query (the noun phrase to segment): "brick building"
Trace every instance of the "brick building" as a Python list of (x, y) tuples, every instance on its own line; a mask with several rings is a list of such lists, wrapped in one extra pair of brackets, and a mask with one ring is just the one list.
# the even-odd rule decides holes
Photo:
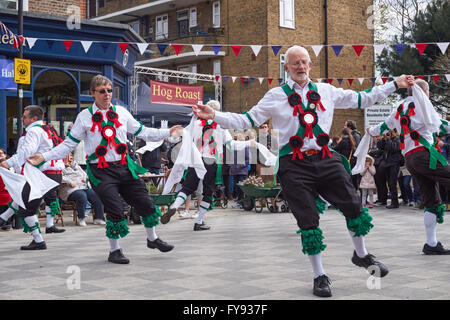
[[(282, 66), (285, 52), (289, 45), (296, 44), (305, 45), (310, 52), (313, 65), (311, 78), (373, 78), (374, 70), (374, 57), (372, 47), (367, 47), (358, 58), (351, 46), (344, 46), (338, 58), (331, 47), (324, 47), (317, 58), (309, 45), (338, 44), (346, 45), (355, 44), (372, 44), (374, 39), (373, 30), (367, 28), (367, 8), (372, 4), (372, 0), (311, 1), (303, 0), (249, 0), (245, 1), (231, 0), (161, 0), (157, 1), (139, 0), (124, 1), (114, 0), (88, 1), (90, 16), (93, 20), (126, 23), (130, 25), (149, 43), (164, 43), (205, 44), (198, 57), (193, 53), (191, 46), (185, 46), (177, 57), (172, 47), (167, 48), (163, 56), (152, 45), (150, 54), (143, 55), (137, 64), (154, 67), (210, 74), (221, 74), (227, 76), (243, 76), (273, 78), (285, 78)], [(233, 83), (230, 79), (223, 84), (223, 104), (226, 111), (241, 112), (254, 106), (269, 88), (279, 85), (275, 79), (270, 86), (266, 80), (261, 86), (258, 81), (241, 83), (239, 79)], [(354, 119), (362, 132), (364, 124), (364, 115), (362, 110), (337, 110), (331, 135), (338, 134), (346, 119)], [(224, 45), (217, 56), (208, 44), (219, 44), (264, 45), (256, 57), (250, 47), (243, 47), (237, 58), (230, 47)], [(372, 86), (371, 80), (366, 79), (361, 86), (357, 80), (351, 86), (344, 80), (341, 87), (345, 89), (361, 90)], [(283, 45), (280, 51), (275, 57), (270, 45)], [(333, 85), (339, 86), (336, 80)]]

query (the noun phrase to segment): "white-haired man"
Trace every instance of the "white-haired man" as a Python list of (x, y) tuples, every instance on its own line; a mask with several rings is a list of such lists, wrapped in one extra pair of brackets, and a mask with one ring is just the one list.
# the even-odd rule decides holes
[(426, 255), (450, 255), (450, 250), (444, 248), (442, 244), (438, 242), (436, 236), (437, 224), (443, 223), (445, 210), (439, 191), (438, 184), (450, 187), (450, 168), (445, 157), (441, 155), (436, 134), (439, 130), (447, 131), (448, 127), (442, 123), (439, 116), (429, 100), (429, 86), (427, 82), (421, 79), (416, 79), (417, 88), (408, 88), (408, 96), (384, 122), (374, 127), (370, 127), (365, 130), (372, 136), (382, 135), (385, 130), (395, 129), (400, 133), (401, 151), (405, 158), (405, 165), (412, 176), (416, 179), (425, 208), (424, 217), (424, 222), (426, 234), (426, 242), (423, 247), (422, 252)]
[(321, 230), (319, 226), (319, 217), (316, 200), (319, 195), (340, 210), (345, 217), (355, 249), (351, 261), (358, 266), (367, 268), (375, 266), (379, 269), (379, 276), (385, 276), (389, 270), (366, 251), (364, 237), (373, 225), (367, 208), (363, 208), (339, 155), (328, 149), (329, 133), (332, 124), (334, 109), (357, 108), (364, 108), (384, 99), (399, 87), (405, 88), (412, 85), (413, 76), (399, 76), (396, 81), (361, 92), (339, 89), (327, 83), (313, 83), (308, 76), (312, 65), (307, 49), (299, 46), (293, 46), (286, 51), (287, 60), (284, 68), (290, 77), (283, 86), (271, 89), (265, 95), (250, 111), (240, 114), (218, 112), (207, 106), (199, 105), (193, 108), (194, 113), (201, 119), (212, 119), (224, 128), (248, 128), (262, 124), (272, 117), (273, 128), (279, 130), (279, 143), (281, 147), (279, 154), (279, 176), (284, 195), (297, 221), (302, 240), (303, 252), (308, 255), (314, 271), (314, 280), (313, 293), (318, 296), (325, 297), (331, 296), (330, 281), (322, 267), (321, 254), (325, 247)]
[[(221, 169), (221, 165), (223, 158), (223, 145), (226, 145), (229, 149), (246, 147), (250, 145), (251, 141), (237, 141), (233, 140), (229, 132), (223, 129), (215, 122), (211, 120), (196, 120), (193, 132), (193, 141), (199, 150), (201, 154), (206, 171), (203, 181), (203, 195), (198, 214), (193, 230), (198, 231), (210, 230), (210, 226), (206, 225), (203, 220), (208, 210), (212, 210), (213, 198), (216, 184), (220, 184), (222, 178)], [(184, 204), (188, 196), (197, 190), (200, 180), (193, 167), (189, 167), (185, 173), (182, 188), (178, 194), (174, 202), (169, 209), (161, 218), (161, 223), (164, 224), (168, 223), (179, 207)], [(217, 100), (211, 100), (206, 104), (216, 111), (221, 111), (220, 104)]]

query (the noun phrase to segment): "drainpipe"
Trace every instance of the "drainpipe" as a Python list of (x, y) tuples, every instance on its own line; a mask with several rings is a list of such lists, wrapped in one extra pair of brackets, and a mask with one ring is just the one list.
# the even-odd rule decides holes
[[(18, 137), (21, 137), (23, 133), (23, 127), (21, 119), (22, 114), (23, 110), (23, 91), (22, 84), (17, 84), (18, 102), (18, 112), (17, 123)], [(23, 36), (23, 0), (19, 0), (18, 3), (18, 37)], [(22, 41), (19, 46), (18, 51), (18, 58), (21, 59), (23, 58), (23, 42), (25, 41)]]
[(324, 0), (324, 7), (323, 5), (324, 11), (324, 34), (325, 58), (325, 77), (327, 80), (329, 75), (328, 72), (328, 46), (327, 48), (328, 42), (328, 16), (327, 11), (328, 7), (327, 0)]

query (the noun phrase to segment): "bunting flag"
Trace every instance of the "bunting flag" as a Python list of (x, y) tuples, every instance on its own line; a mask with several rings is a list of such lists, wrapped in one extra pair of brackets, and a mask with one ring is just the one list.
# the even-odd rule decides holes
[(166, 44), (157, 44), (157, 47), (161, 55), (163, 55), (168, 45)]
[(243, 85), (244, 81), (245, 83), (246, 77), (241, 77), (241, 82)]
[(384, 85), (388, 79), (388, 77), (381, 77), (381, 79), (383, 83)]
[(29, 49), (32, 49), (35, 44), (37, 40), (37, 38), (31, 38), (27, 37), (26, 40), (27, 40)]
[(373, 85), (374, 85), (376, 80), (375, 76), (374, 78), (373, 76), (371, 79), (370, 77), (372, 84)]
[(239, 45), (233, 45), (235, 46), (231, 46), (231, 47), (235, 54), (235, 56), (238, 56), (243, 46)]
[(252, 84), (254, 82), (254, 78), (252, 77), (250, 77), (250, 83)]
[(394, 46), (397, 51), (400, 57), (401, 55), (402, 57), (402, 54), (407, 45), (405, 44), (394, 44)]
[(91, 46), (92, 45), (92, 41), (81, 41), (81, 43), (84, 49), (85, 53), (87, 53), (87, 52)]
[(232, 76), (232, 82), (234, 83), (237, 77), (236, 76)]
[(339, 55), (343, 47), (343, 45), (332, 45), (332, 47), (336, 56), (340, 56)]
[(182, 44), (172, 44), (172, 46), (174, 49), (177, 56), (178, 56), (182, 49), (183, 49), (184, 45)]
[(441, 43), (437, 43), (437, 44), (440, 49), (443, 55), (444, 53), (445, 55), (448, 46), (449, 44), (449, 42), (445, 42)]
[(277, 55), (280, 50), (282, 46), (271, 46), (272, 50), (273, 50), (274, 56), (278, 56)]
[(450, 74), (445, 74), (446, 79), (449, 83), (450, 79)]
[(265, 78), (260, 77), (258, 78), (260, 85), (261, 85), (264, 79)]
[(333, 80), (332, 78), (328, 78), (327, 80), (328, 84), (332, 84)]
[(147, 49), (149, 44), (147, 43), (137, 43), (137, 46), (140, 53), (142, 55), (144, 54), (146, 49)]
[(49, 49), (51, 50), (53, 46), (54, 42), (54, 40), (48, 40), (46, 41)]
[(220, 77), (221, 76), (217, 75), (215, 77), (217, 83), (219, 81)]
[(359, 57), (361, 53), (365, 46), (366, 45), (354, 45), (352, 46), (355, 51), (355, 52), (357, 55)]
[(106, 53), (106, 52), (109, 47), (109, 43), (102, 43), (101, 45), (103, 49), (103, 52)]
[(127, 49), (129, 45), (129, 43), (120, 43), (118, 44), (121, 50), (122, 54), (125, 54), (125, 52)]
[(432, 75), (432, 77), (435, 83), (437, 82), (440, 76), (438, 75)]
[(311, 46), (314, 52), (316, 57), (318, 57), (319, 54), (323, 47), (323, 45), (313, 45)]
[(424, 78), (424, 75), (418, 75), (417, 78), (422, 79)]
[(258, 55), (262, 47), (261, 45), (252, 45), (250, 46), (252, 50), (255, 55), (255, 56), (259, 56)]
[(374, 51), (376, 55), (380, 55), (384, 49), (385, 47), (385, 45), (381, 44), (377, 44), (375, 45), (374, 43), (373, 47), (374, 45)]
[(280, 86), (283, 81), (283, 78), (278, 78), (278, 82)]
[(13, 43), (13, 48), (18, 48), (22, 43), (24, 39), (24, 37), (20, 35), (21, 36), (14, 36)]
[(343, 79), (342, 78), (338, 78), (337, 80), (340, 86), (342, 83)]
[(191, 45), (196, 56), (198, 56), (203, 47), (203, 45)]
[(226, 82), (227, 81), (229, 77), (227, 76), (223, 76), (223, 81)]
[(63, 42), (67, 52), (68, 50), (69, 52), (69, 50), (73, 43), (73, 41), (69, 40), (64, 40)]
[(221, 49), (222, 47), (222, 45), (215, 45), (211, 46), (213, 50), (215, 55), (217, 55)]
[(361, 86), (363, 82), (364, 82), (365, 78), (358, 78), (358, 80), (360, 84)]
[(353, 78), (348, 78), (350, 79), (347, 79), (350, 86), (351, 86), (354, 80)]
[(426, 44), (420, 44), (416, 43), (415, 45), (420, 54), (421, 55), (422, 55), (428, 44), (424, 43)]
[(271, 82), (272, 84), (273, 78), (268, 78), (268, 82), (270, 86)]

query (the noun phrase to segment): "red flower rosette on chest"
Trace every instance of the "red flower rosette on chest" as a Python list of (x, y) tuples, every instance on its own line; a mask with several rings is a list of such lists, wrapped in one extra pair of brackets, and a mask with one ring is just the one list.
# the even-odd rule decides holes
[(116, 146), (116, 153), (120, 155), (121, 155), (121, 164), (123, 165), (127, 164), (126, 157), (127, 153), (127, 149), (128, 149), (126, 144), (125, 143), (121, 143)]
[(301, 152), (301, 147), (302, 147), (304, 143), (303, 139), (299, 136), (291, 136), (289, 140), (289, 144), (293, 151), (292, 157), (291, 160), (293, 161), (296, 159), (297, 155), (299, 159), (303, 159), (303, 156)]
[(410, 102), (408, 105), (408, 116), (411, 116), (416, 114), (415, 111), (415, 106), (414, 102)]
[(321, 101), (321, 99), (320, 95), (317, 91), (313, 90), (309, 90), (306, 95), (307, 95), (307, 98), (310, 103), (310, 108), (315, 108), (311, 105), (315, 105), (317, 108), (317, 110), (324, 111), (326, 111)]
[(402, 104), (397, 107), (397, 111), (395, 117), (396, 120), (398, 120), (401, 112), (403, 111), (403, 104)]
[(332, 156), (332, 154), (329, 149), (328, 144), (330, 140), (330, 139), (329, 135), (325, 133), (322, 133), (317, 136), (316, 141), (317, 144), (322, 147), (322, 159), (326, 158), (325, 157), (325, 154), (327, 154), (330, 159)]
[(403, 132), (405, 135), (409, 133), (410, 132), (409, 128), (410, 122), (410, 120), (408, 116), (402, 116), (400, 119), (400, 124), (403, 130)]
[(210, 154), (213, 155), (216, 153), (216, 148), (217, 144), (214, 140), (210, 140), (212, 141), (209, 141), (209, 144)]
[(108, 165), (105, 159), (105, 156), (107, 152), (107, 148), (105, 146), (101, 145), (100, 145), (96, 148), (95, 153), (99, 160), (98, 163), (97, 168), (107, 168), (108, 166)]
[[(201, 126), (204, 127), (203, 130), (204, 133), (206, 131), (204, 130), (211, 129), (216, 129), (217, 127), (217, 123), (213, 121), (211, 124), (207, 124), (208, 120), (206, 120), (202, 119), (201, 122)], [(207, 127), (207, 129), (204, 128)]]
[(300, 121), (301, 125), (305, 128), (304, 136), (309, 138), (312, 139), (314, 138), (313, 132), (313, 128), (317, 123), (318, 121), (316, 113), (311, 111), (306, 111), (308, 112), (304, 112), (302, 116), (300, 117)]
[(101, 124), (103, 120), (103, 114), (100, 112), (95, 112), (92, 116), (92, 122), (93, 122), (92, 126), (90, 130), (91, 132), (95, 132), (95, 129), (98, 128), (98, 131), (101, 131)]
[(113, 122), (116, 128), (118, 128), (123, 125), (118, 121), (118, 113), (113, 110), (109, 110), (108, 112), (107, 110), (106, 116), (109, 121)]
[(114, 142), (116, 135), (116, 131), (114, 127), (110, 126), (105, 126), (101, 131), (101, 133), (104, 139), (106, 139), (109, 147), (111, 148), (116, 145), (115, 140)]
[(419, 145), (419, 142), (420, 134), (416, 131), (414, 130), (410, 132), (410, 136), (413, 141), (414, 141), (416, 147), (417, 146)]
[(288, 96), (288, 102), (293, 109), (293, 116), (297, 116), (297, 111), (301, 114), (303, 114), (303, 110), (301, 106), (301, 102), (302, 100), (300, 95), (294, 92)]

